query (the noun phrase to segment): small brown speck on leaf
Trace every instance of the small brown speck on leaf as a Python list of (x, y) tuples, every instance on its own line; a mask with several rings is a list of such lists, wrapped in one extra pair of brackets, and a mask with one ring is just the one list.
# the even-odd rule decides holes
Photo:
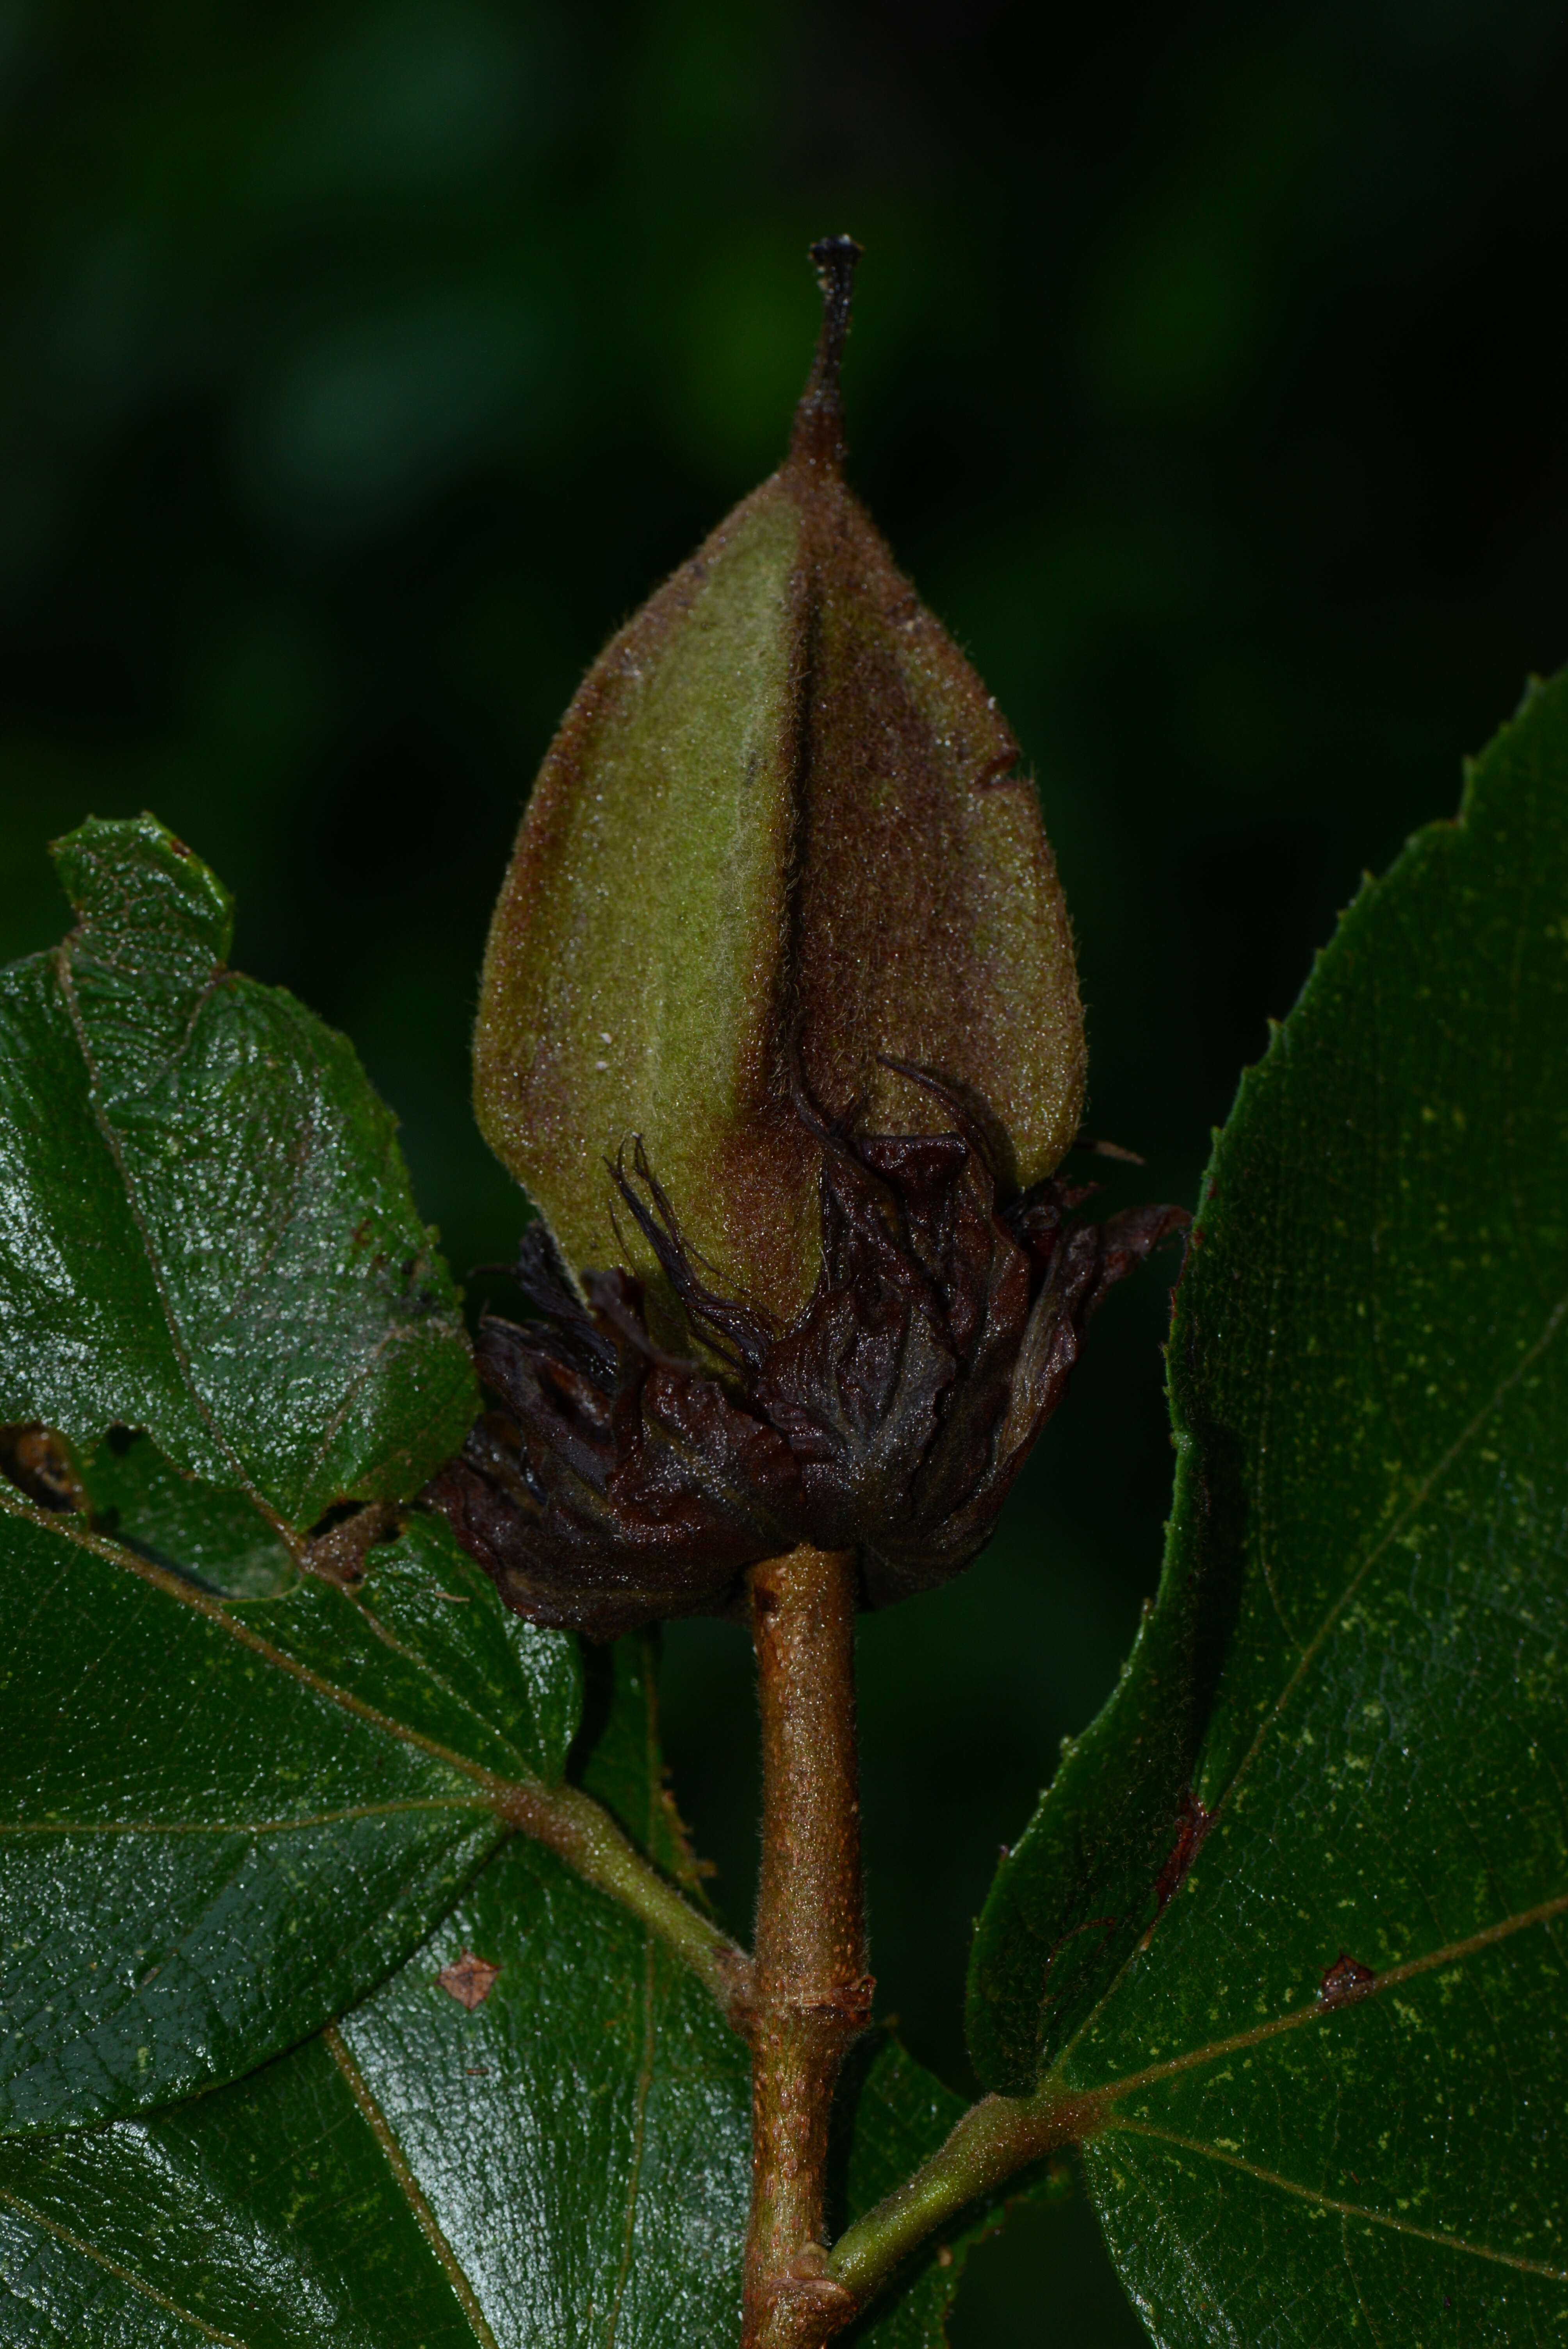
[(436, 1978), (438, 1985), (470, 2013), (482, 2003), (489, 1995), (499, 1975), (499, 1968), (469, 1951), (464, 1951), (456, 1961), (442, 1970)]
[(1319, 2002), (1322, 2006), (1332, 2007), (1351, 2002), (1366, 1994), (1373, 1986), (1375, 1979), (1374, 1971), (1341, 1951), (1334, 1964), (1326, 1971), (1320, 1982)]

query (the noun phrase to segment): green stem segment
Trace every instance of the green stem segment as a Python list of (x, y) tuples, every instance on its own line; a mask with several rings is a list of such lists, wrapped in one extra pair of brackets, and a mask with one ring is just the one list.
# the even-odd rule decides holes
[(847, 2292), (853, 2309), (862, 2309), (882, 2292), (905, 2260), (931, 2235), (1017, 2171), (1063, 2146), (1092, 2135), (1099, 2118), (1094, 2102), (1044, 2089), (1028, 2097), (985, 2096), (963, 2116), (939, 2150), (913, 2175), (841, 2236), (826, 2262), (826, 2273)]
[(829, 2276), (822, 2237), (829, 2121), (833, 2089), (844, 2054), (868, 2022), (872, 1984), (866, 1973), (854, 1712), (855, 1579), (853, 1554), (802, 1547), (752, 1569), (750, 1590), (762, 1748), (763, 1832), (752, 2008), (748, 2031), (753, 2059), (753, 2199), (746, 2263), (744, 2349), (806, 2349), (829, 2338), (855, 2311), (851, 2292)]
[(511, 1826), (548, 1846), (586, 1879), (625, 1905), (665, 1941), (706, 1984), (734, 2027), (744, 2031), (750, 2013), (752, 1961), (715, 1923), (683, 1897), (631, 1844), (609, 1815), (592, 1797), (569, 1785), (550, 1788), (537, 1783), (517, 1783), (498, 1788), (497, 1807)]

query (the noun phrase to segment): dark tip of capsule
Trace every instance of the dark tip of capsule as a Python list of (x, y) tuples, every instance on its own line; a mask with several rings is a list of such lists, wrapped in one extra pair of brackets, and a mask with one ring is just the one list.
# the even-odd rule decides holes
[(790, 444), (790, 458), (838, 471), (844, 455), (840, 373), (850, 321), (854, 272), (863, 250), (852, 237), (842, 234), (820, 239), (810, 249), (823, 296), (822, 321), (813, 365), (796, 413)]

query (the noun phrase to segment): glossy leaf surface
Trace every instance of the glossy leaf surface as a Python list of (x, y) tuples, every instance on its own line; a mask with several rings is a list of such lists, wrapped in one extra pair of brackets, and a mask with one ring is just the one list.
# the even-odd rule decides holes
[[(750, 2180), (747, 2054), (700, 1987), (628, 1913), (583, 1884), (549, 1853), (519, 1837), (492, 1857), (430, 1941), (345, 2023), (232, 2085), (140, 2119), (0, 2146), (0, 2341), (33, 2349), (103, 2337), (129, 2349), (217, 2340), (248, 2349), (311, 2349), (325, 2337), (362, 2349), (683, 2349), (738, 2340), (740, 2261)], [(650, 1642), (632, 1639), (599, 1661), (591, 1679), (584, 1778), (674, 1873), (690, 1873), (658, 1764)], [(857, 2070), (839, 2173), (846, 2209), (857, 2213), (940, 2141), (960, 2105), (891, 2044)], [(934, 2244), (914, 2276), (850, 2337), (865, 2349), (937, 2349), (969, 2236), (946, 2253)], [(469, 2008), (440, 1979), (464, 1956), (482, 1959), (489, 1990)]]
[[(519, 1838), (489, 1868), (425, 1953), (344, 2026), (344, 2039), (500, 2340), (519, 2349), (613, 2337), (621, 2346), (732, 2338), (738, 2329), (739, 2264), (749, 2189), (748, 2068), (745, 2051), (696, 1980), (631, 1914), (583, 1885), (551, 1855)], [(437, 1967), (468, 1948), (500, 1969), (493, 1992), (469, 2014), (433, 1983)], [(664, 1808), (656, 1771), (645, 1779), (643, 1840), (664, 1841)]]
[(293, 1586), (298, 1570), (294, 1549), (246, 1493), (222, 1490), (175, 1469), (148, 1435), (116, 1427), (80, 1468), (94, 1528), (152, 1561), (198, 1579), (209, 1588), (237, 1599), (278, 1597)]
[[(583, 1883), (552, 1855), (518, 1838), (491, 1862), (428, 1949), (343, 2026), (345, 2046), (463, 2273), (494, 2339), (507, 2349), (542, 2349), (614, 2339), (619, 2349), (731, 2339), (738, 2334), (739, 2267), (749, 2189), (748, 2066), (746, 2053), (696, 1980), (629, 1913)], [(638, 1636), (594, 1656), (589, 1683), (582, 1780), (671, 1874), (691, 1876), (682, 1837), (665, 1793), (656, 1734), (653, 1640)], [(437, 1984), (438, 1971), (468, 1950), (499, 1968), (490, 1993), (469, 2013)]]
[(352, 1592), (307, 1576), (280, 1599), (230, 1603), (84, 1529), (77, 1516), (36, 1512), (0, 1485), (0, 1774), (10, 1799), (0, 1845), (0, 1945), (6, 1949), (7, 2027), (0, 2074), (4, 2127), (34, 2130), (134, 2111), (248, 2069), (341, 2012), (409, 1953), (503, 1833), (491, 1802), (494, 1780), (559, 1775), (577, 1714), (574, 1643), (512, 1619), (440, 1523), (417, 1518), (401, 1539), (369, 1552), (370, 1572)]
[[(1004, 2094), (1026, 2094), (1117, 1978), (1166, 1900), (1192, 1826), (1189, 1789), (1234, 1609), (1236, 1561), (1215, 1546), (1197, 1557), (1168, 1557), (1155, 1607), (1143, 1622), (1113, 1697), (1083, 1733), (1065, 1746), (1057, 1774), (1019, 1843), (1001, 1861), (975, 1931), (969, 1972), (966, 2023), (972, 2056), (985, 2086)], [(1209, 1514), (1213, 1496), (1199, 1483), (1204, 1469), (1190, 1451), (1178, 1464), (1179, 1509)]]
[(0, 976), (0, 1422), (42, 1421), (88, 1449), (115, 1423), (150, 1432), (167, 1460), (221, 1489), (247, 1493), (264, 1516), (303, 1533), (329, 1506), (349, 1498), (405, 1498), (462, 1439), (476, 1402), (455, 1290), (413, 1206), (388, 1113), (374, 1096), (349, 1046), (289, 997), (226, 970), (232, 908), (217, 879), (152, 818), (87, 824), (56, 847), (57, 863), (79, 919), (66, 945)]
[(1104, 2101), (1087, 2163), (1114, 2257), (1162, 2343), (1505, 2343), (1557, 2338), (1568, 2324), (1568, 679), (1538, 691), (1476, 767), (1460, 824), (1432, 827), (1355, 904), (1262, 1066), (1247, 1077), (1212, 1165), (1171, 1350), (1178, 1431), (1226, 1505), (1205, 1514), (1185, 1486), (1171, 1537), (1178, 1567), (1202, 1572), (1209, 1544), (1239, 1541), (1245, 1570), (1239, 1619), (1195, 1778), (1208, 1831), (1148, 1949), (1132, 1959), (1057, 2068), (1062, 2085)]
[(249, 2349), (297, 2349), (328, 2340), (347, 2349), (475, 2349), (459, 2286), (433, 2251), (420, 2215), (366, 2119), (328, 2040), (319, 2037), (238, 2084), (140, 2121), (0, 2147), (0, 2340), (10, 2349), (83, 2349), (86, 2344), (112, 2343), (116, 2349), (189, 2349), (211, 2341)]

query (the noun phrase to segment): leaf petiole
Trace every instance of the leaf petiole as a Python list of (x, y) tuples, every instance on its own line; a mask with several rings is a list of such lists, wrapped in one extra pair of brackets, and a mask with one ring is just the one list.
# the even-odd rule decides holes
[(935, 2154), (898, 2188), (847, 2230), (828, 2255), (825, 2272), (850, 2294), (856, 2313), (876, 2298), (906, 2259), (935, 2230), (1000, 2186), (1009, 2177), (1063, 2147), (1092, 2134), (1099, 2120), (1096, 2100), (1071, 2096), (1047, 2085), (1025, 2098), (989, 2095), (969, 2108)]
[(753, 1960), (660, 1873), (624, 1836), (609, 1813), (589, 1795), (568, 1784), (551, 1788), (539, 1782), (495, 1783), (495, 1807), (511, 1826), (548, 1847), (590, 1883), (621, 1902), (676, 1954), (707, 1988), (734, 2029), (744, 2032), (750, 2009)]

